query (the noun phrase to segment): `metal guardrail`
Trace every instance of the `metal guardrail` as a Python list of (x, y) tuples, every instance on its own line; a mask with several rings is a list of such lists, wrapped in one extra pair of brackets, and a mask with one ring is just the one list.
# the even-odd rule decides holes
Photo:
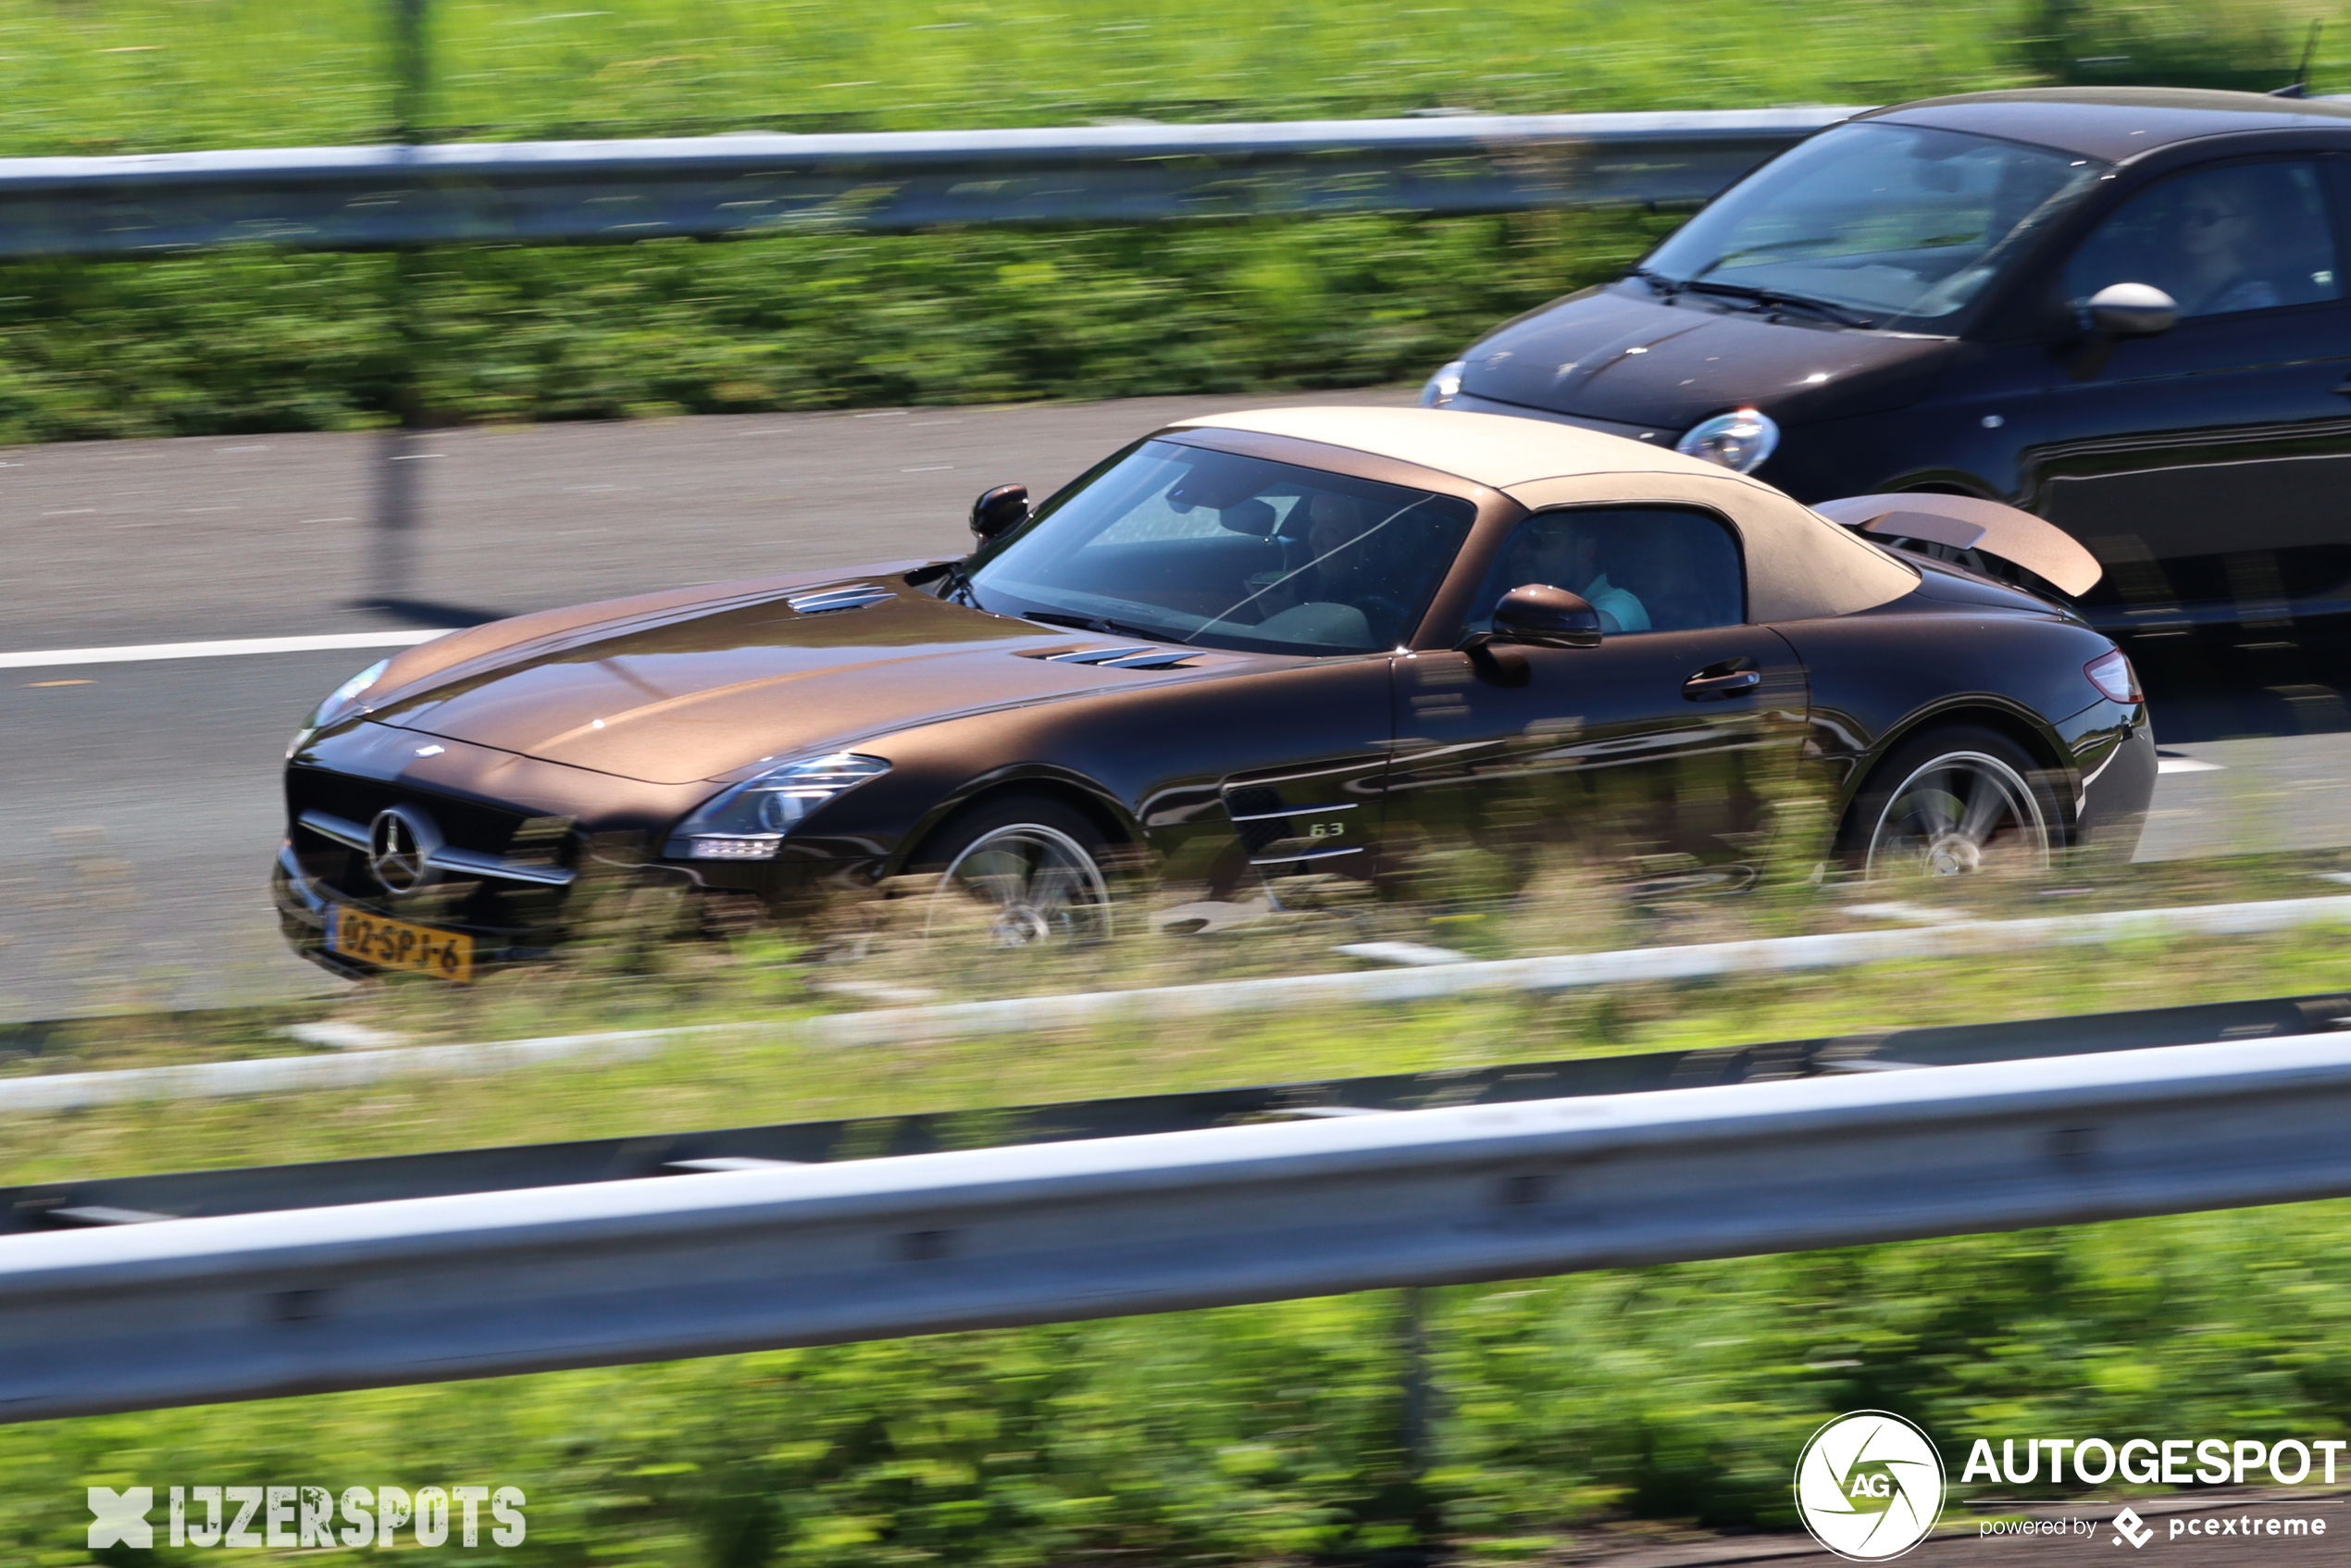
[[(0, 1235), (622, 1180), (709, 1171), (714, 1161), (812, 1164), (1204, 1129), (1251, 1122), (1682, 1089), (1839, 1074), (1890, 1071), (2325, 1033), (2351, 1024), (2351, 994), (2341, 993), (2188, 1005), (2002, 1023), (1932, 1027), (1723, 1047), (1621, 1054), (1054, 1103), (772, 1125), (266, 1166), (97, 1178), (0, 1188)], [(0, 1270), (10, 1256), (0, 1240)]]
[(1389, 1287), (1455, 1283), (2332, 1197), (2351, 1193), (2351, 1038), (2325, 1035), (1682, 1090), (1448, 1108), (820, 1164), (721, 1168), (698, 1175), (106, 1227), (8, 1239), (0, 1289), (0, 1419), (23, 1420), (1221, 1305)]
[(1704, 112), (1547, 115), (807, 135), (759, 133), (684, 139), (273, 149), (0, 160), (0, 255), (148, 255), (238, 243), (354, 251), (466, 242), (546, 244), (840, 230), (902, 230), (956, 225), (1135, 222), (1179, 218), (1389, 211), (1459, 214), (1609, 204), (1694, 205), (1803, 137), (1857, 111), (1835, 106)]

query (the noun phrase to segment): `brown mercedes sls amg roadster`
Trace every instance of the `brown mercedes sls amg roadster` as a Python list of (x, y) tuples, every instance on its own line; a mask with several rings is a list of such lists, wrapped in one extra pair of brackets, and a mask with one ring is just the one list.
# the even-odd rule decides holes
[(578, 880), (596, 867), (782, 910), (912, 871), (938, 871), (933, 901), (973, 901), (1004, 943), (1100, 934), (1110, 920), (1112, 864), (1212, 902), (1275, 899), (1300, 876), (1407, 881), (1424, 848), (1504, 834), (1580, 838), (1634, 856), (1643, 877), (1728, 888), (1752, 877), (1791, 798), (1832, 804), (1840, 859), (1858, 874), (1955, 873), (2091, 846), (2130, 852), (2157, 774), (2148, 716), (2128, 661), (2069, 606), (2098, 576), (2081, 546), (2023, 513), (1966, 497), (1863, 496), (1813, 509), (1723, 467), (1574, 428), (1459, 411), (1289, 409), (1177, 424), (1122, 449), (1033, 510), (1016, 485), (980, 497), (970, 556), (698, 587), (519, 617), (449, 634), (361, 672), (314, 712), (290, 748), (275, 895), (292, 942), (343, 973), (416, 968), (455, 977), (552, 946)]

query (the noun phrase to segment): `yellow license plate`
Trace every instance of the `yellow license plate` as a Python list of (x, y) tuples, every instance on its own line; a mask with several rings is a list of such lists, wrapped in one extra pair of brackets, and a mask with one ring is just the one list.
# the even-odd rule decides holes
[(382, 968), (419, 971), (462, 984), (473, 979), (473, 939), (466, 934), (449, 932), (337, 906), (330, 910), (326, 945), (332, 952), (363, 960)]

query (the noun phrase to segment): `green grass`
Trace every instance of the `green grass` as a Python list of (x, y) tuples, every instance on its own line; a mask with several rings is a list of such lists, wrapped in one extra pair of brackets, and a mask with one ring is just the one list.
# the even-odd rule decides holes
[[(1514, 111), (1735, 107), (1800, 102), (1864, 103), (2078, 75), (2143, 81), (2244, 75), (2266, 87), (2299, 55), (2307, 4), (2048, 5), (2031, 0), (1869, 0), (1832, 8), (1789, 0), (1719, 0), (1698, 28), (1678, 9), (1612, 0), (1424, 6), (1306, 0), (1269, 11), (1230, 0), (1178, 0), (1145, 10), (1103, 0), (891, 0), (854, 6), (803, 0), (429, 0), (432, 89), (422, 118), (440, 138), (696, 133), (759, 126), (896, 129), (1071, 123), (1136, 115), (1176, 119), (1368, 116), (1437, 106)], [(392, 120), (388, 3), (315, 0), (19, 0), (0, 13), (0, 156), (363, 142), (383, 138)], [(2319, 63), (2338, 72), (2339, 41)]]
[[(727, 944), (666, 940), (667, 901), (614, 898), (595, 905), (568, 963), (505, 971), (465, 989), (422, 980), (361, 993), (335, 1015), (421, 1044), (697, 1024), (721, 1027), (630, 1063), (558, 1064), (471, 1080), (404, 1079), (324, 1094), (124, 1104), (58, 1115), (0, 1116), (0, 1184), (796, 1121), (885, 1116), (1622, 1052), (1688, 1049), (2332, 990), (2351, 985), (2338, 927), (2323, 924), (2245, 940), (2175, 939), (1709, 979), (1182, 1019), (1131, 1018), (1083, 1028), (850, 1049), (783, 1043), (757, 1025), (859, 1004), (826, 989), (839, 979), (932, 988), (956, 1001), (1362, 968), (1334, 945), (1370, 938), (1437, 942), (1487, 958), (1884, 927), (1846, 909), (1858, 894), (1794, 881), (1744, 895), (1639, 905), (1571, 862), (1555, 862), (1518, 893), (1462, 892), (1436, 902), (1313, 909), (1217, 937), (1153, 937), (1133, 917), (1126, 936), (1100, 948), (1013, 955), (973, 940), (915, 942), (895, 933), (920, 903), (851, 904), (809, 932), (753, 932)], [(1993, 920), (2163, 904), (2328, 895), (2305, 857), (2148, 867), (2075, 867), (2059, 900), (2042, 882), (1986, 876), (1914, 895)], [(65, 1027), (10, 1072), (97, 1070), (299, 1052), (253, 1014), (186, 1018), (132, 1013)], [(876, 927), (861, 961), (809, 963), (804, 943)], [(1495, 870), (1473, 852), (1437, 867), (1457, 889), (1474, 889)], [(77, 916), (95, 964), (109, 951), (96, 915)]]
[[(1789, 0), (1722, 0), (1698, 31), (1670, 8), (1601, 0), (1563, 7), (1531, 0), (1424, 6), (1309, 0), (1270, 11), (1227, 0), (1179, 0), (1144, 11), (1105, 0), (895, 0), (851, 7), (815, 0), (429, 0), (433, 86), (423, 118), (441, 136), (490, 139), (575, 134), (679, 134), (769, 125), (894, 129), (1069, 123), (1137, 113), (1180, 118), (1353, 117), (1438, 106), (1520, 110), (1723, 107), (1803, 101), (1876, 102), (1954, 84), (2005, 84), (2027, 69), (2006, 43), (2022, 8), (1998, 0), (1947, 0), (1922, 6), (1875, 0), (1831, 10)], [(301, 0), (111, 0), (105, 5), (21, 0), (0, 14), (0, 155), (365, 142), (384, 137), (392, 119), (388, 5)]]

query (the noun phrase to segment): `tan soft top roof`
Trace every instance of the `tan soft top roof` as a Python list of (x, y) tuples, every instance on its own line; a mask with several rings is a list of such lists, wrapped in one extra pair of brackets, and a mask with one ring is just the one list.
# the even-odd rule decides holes
[(1772, 487), (1713, 464), (1623, 438), (1539, 419), (1418, 408), (1301, 407), (1243, 412), (1184, 421), (1178, 428), (1225, 428), (1296, 438), (1394, 458), (1500, 491), (1531, 509), (1571, 504), (1686, 503), (1729, 516), (1740, 532), (1747, 560), (1749, 617), (1758, 622), (1796, 620), (1853, 613), (1901, 598), (1918, 585), (1915, 570)]
[(1188, 426), (1235, 429), (1303, 439), (1385, 455), (1502, 490), (1535, 479), (1598, 471), (1723, 474), (1720, 467), (1637, 442), (1539, 419), (1420, 408), (1296, 407), (1235, 413), (1184, 421)]

